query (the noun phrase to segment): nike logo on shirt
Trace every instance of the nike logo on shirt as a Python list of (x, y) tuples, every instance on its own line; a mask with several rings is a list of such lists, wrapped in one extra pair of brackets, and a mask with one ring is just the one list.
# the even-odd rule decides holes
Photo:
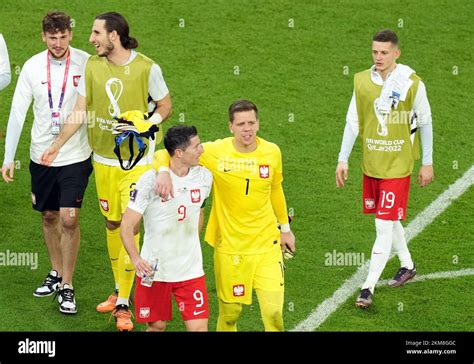
[(47, 84), (47, 81), (41, 81), (41, 84)]

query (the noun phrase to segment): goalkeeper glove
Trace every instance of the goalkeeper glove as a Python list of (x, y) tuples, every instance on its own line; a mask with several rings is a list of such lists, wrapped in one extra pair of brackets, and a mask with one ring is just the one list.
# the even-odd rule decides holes
[(131, 110), (133, 111), (128, 111), (121, 114), (116, 118), (117, 122), (113, 124), (113, 134), (120, 134), (126, 131), (132, 131), (138, 134), (143, 137), (150, 138), (154, 141), (154, 134), (159, 130), (158, 126), (148, 121), (147, 120), (149, 115), (137, 110)]

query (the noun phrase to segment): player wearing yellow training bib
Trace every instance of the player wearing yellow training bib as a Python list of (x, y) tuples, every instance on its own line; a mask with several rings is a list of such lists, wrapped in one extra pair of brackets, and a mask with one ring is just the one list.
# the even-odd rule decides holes
[[(284, 277), (282, 257), (282, 248), (294, 252), (295, 246), (294, 236), (289, 227), (286, 203), (282, 185), (282, 160), (280, 150), (278, 146), (256, 136), (259, 126), (257, 106), (246, 100), (238, 100), (229, 107), (230, 129), (233, 137), (202, 144), (205, 150), (199, 162), (213, 173), (212, 207), (205, 237), (206, 241), (215, 248), (214, 265), (219, 305), (218, 331), (237, 331), (237, 323), (243, 304), (252, 304), (252, 290), (255, 289), (266, 331), (283, 331), (282, 311), (284, 298)], [(159, 169), (168, 164), (169, 157), (165, 151), (156, 152), (155, 168)], [(277, 224), (281, 224), (281, 231), (277, 229)]]
[(348, 174), (348, 159), (358, 134), (362, 143), (363, 199), (363, 209), (365, 214), (375, 214), (376, 238), (373, 246), (368, 275), (356, 301), (356, 306), (366, 309), (372, 304), (375, 287), (385, 267), (393, 247), (399, 258), (401, 267), (388, 285), (392, 287), (399, 287), (416, 275), (416, 267), (408, 249), (401, 220), (405, 220), (410, 184), (410, 176), (413, 170), (415, 160), (419, 158), (419, 146), (420, 138), (423, 151), (422, 164), (418, 177), (419, 184), (423, 187), (430, 183), (433, 177), (432, 154), (433, 137), (431, 111), (423, 82), (410, 67), (396, 62), (401, 53), (397, 35), (392, 31), (387, 29), (379, 32), (373, 37), (372, 48), (373, 66), (368, 70), (354, 74), (354, 91), (347, 115), (346, 122), (336, 174), (336, 187), (343, 187)]
[[(148, 120), (155, 124), (159, 124), (171, 114), (171, 104), (168, 89), (162, 75), (160, 67), (147, 57), (133, 50), (138, 47), (138, 42), (129, 35), (129, 27), (124, 17), (117, 13), (106, 13), (97, 16), (93, 25), (90, 41), (96, 48), (97, 55), (89, 58), (78, 88), (79, 95), (74, 109), (58, 137), (53, 144), (43, 155), (45, 163), (54, 158), (58, 150), (84, 120), (87, 110), (88, 134), (89, 143), (94, 153), (94, 166), (99, 207), (106, 220), (107, 245), (115, 281), (115, 293), (96, 307), (98, 312), (113, 312), (117, 322), (117, 328), (121, 331), (129, 331), (133, 329), (129, 307), (129, 298), (135, 275), (135, 270), (122, 244), (120, 236), (120, 223), (131, 194), (140, 176), (150, 168), (155, 143), (144, 139), (147, 153), (133, 168), (126, 170), (122, 168), (114, 150), (117, 145), (112, 126), (115, 118), (127, 111), (136, 110), (139, 114), (147, 112), (150, 99), (156, 107), (154, 113)], [(127, 139), (119, 148), (122, 159), (130, 162), (131, 150)], [(139, 153), (134, 145), (133, 150), (135, 156)], [(156, 140), (161, 141), (161, 130)], [(139, 233), (135, 237), (138, 246)]]

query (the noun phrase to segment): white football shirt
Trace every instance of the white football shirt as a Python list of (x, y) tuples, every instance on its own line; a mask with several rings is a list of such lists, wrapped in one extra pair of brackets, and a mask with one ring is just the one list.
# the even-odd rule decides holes
[[(51, 144), (56, 137), (52, 132), (52, 122), (48, 96), (47, 73), (47, 49), (26, 61), (21, 70), (13, 98), (7, 129), (5, 147), (5, 155), (4, 164), (14, 162), (14, 158), (28, 109), (32, 101), (34, 118), (31, 131), (30, 157), (33, 162), (38, 163), (41, 155)], [(61, 123), (63, 123), (75, 104), (77, 96), (77, 89), (83, 67), (89, 56), (86, 52), (70, 47), (71, 55), (67, 84), (61, 112)], [(53, 167), (68, 165), (86, 160), (90, 156), (92, 151), (87, 141), (87, 126), (85, 123), (62, 147), (57, 157), (52, 164)], [(51, 83), (53, 107), (58, 108), (66, 65), (66, 60), (58, 61), (51, 57)]]
[(7, 47), (4, 39), (2, 34), (0, 32), (0, 90), (2, 90), (10, 84), (11, 78), (11, 73), (10, 68), (9, 57)]
[(158, 267), (153, 280), (164, 282), (179, 282), (200, 277), (204, 275), (202, 264), (202, 255), (198, 227), (200, 211), (204, 201), (209, 195), (212, 187), (212, 175), (210, 171), (200, 165), (190, 169), (189, 173), (183, 177), (179, 177), (170, 172), (175, 194), (174, 198), (164, 201), (154, 193), (155, 170), (150, 170), (143, 174), (138, 181), (130, 199), (128, 207), (143, 215), (144, 225), (144, 240), (141, 252), (141, 257), (151, 263), (156, 259), (158, 260)]

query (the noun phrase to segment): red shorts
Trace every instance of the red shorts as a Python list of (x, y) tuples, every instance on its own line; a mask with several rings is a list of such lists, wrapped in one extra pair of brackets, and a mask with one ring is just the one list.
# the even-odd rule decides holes
[(405, 220), (410, 186), (410, 176), (401, 178), (385, 179), (374, 178), (363, 175), (363, 210), (365, 214), (371, 214), (375, 213), (377, 219), (396, 221), (401, 220)]
[(140, 323), (162, 321), (168, 321), (172, 319), (172, 294), (173, 294), (184, 321), (209, 318), (209, 310), (208, 295), (205, 282), (205, 276), (180, 282), (162, 282), (154, 281), (151, 287), (141, 286), (141, 278), (137, 276), (134, 298), (136, 321)]

